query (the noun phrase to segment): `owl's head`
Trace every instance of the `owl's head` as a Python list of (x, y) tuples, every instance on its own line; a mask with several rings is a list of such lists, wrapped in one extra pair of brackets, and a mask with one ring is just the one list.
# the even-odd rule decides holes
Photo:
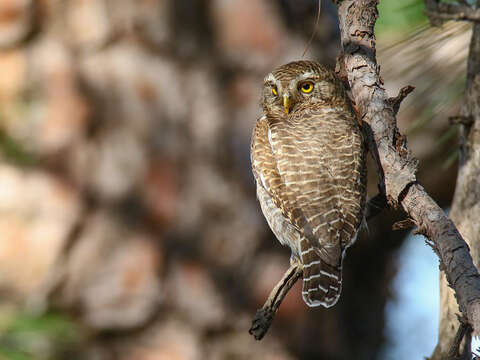
[(341, 82), (335, 75), (333, 71), (322, 65), (316, 62), (310, 61), (296, 61), (280, 66), (265, 77), (263, 93), (261, 102), (264, 111), (287, 114), (293, 113), (309, 107), (313, 104), (319, 105), (332, 106), (338, 105), (345, 106), (347, 99), (344, 88)]

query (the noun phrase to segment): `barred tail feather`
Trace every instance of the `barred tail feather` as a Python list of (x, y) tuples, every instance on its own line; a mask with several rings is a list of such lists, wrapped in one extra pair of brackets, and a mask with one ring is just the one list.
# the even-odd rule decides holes
[(339, 262), (340, 266), (336, 267), (329, 264), (321, 260), (320, 256), (313, 247), (302, 250), (303, 274), (303, 282), (302, 297), (306, 304), (311, 307), (322, 306), (328, 308), (336, 304), (340, 296), (342, 284), (341, 261)]

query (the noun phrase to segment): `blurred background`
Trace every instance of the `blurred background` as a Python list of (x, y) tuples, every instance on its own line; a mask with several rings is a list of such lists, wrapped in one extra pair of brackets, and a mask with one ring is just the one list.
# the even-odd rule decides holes
[[(0, 0), (0, 359), (184, 360), (207, 359), (399, 359), (428, 357), (435, 345), (438, 313), (438, 261), (421, 237), (408, 236), (406, 231), (392, 232), (391, 225), (405, 216), (387, 210), (371, 222), (348, 253), (344, 265), (344, 289), (340, 301), (333, 309), (310, 309), (302, 302), (299, 282), (284, 301), (267, 336), (259, 343), (248, 334), (251, 320), (289, 264), (289, 250), (276, 242), (260, 212), (249, 160), (250, 133), (260, 112), (259, 99), (263, 77), (275, 67), (303, 56), (334, 66), (340, 48), (335, 6), (324, 0), (316, 29), (317, 0)], [(431, 30), (423, 14), (423, 1), (381, 0), (377, 29), (379, 61), (387, 90), (392, 97), (406, 84), (417, 88), (402, 105), (398, 120), (401, 131), (408, 135), (409, 146), (420, 162), (418, 179), (445, 209), (450, 205), (456, 178), (456, 128), (448, 125), (447, 117), (456, 114), (462, 96), (470, 27), (453, 23)], [(369, 196), (376, 195), (377, 179), (374, 167), (370, 166)]]

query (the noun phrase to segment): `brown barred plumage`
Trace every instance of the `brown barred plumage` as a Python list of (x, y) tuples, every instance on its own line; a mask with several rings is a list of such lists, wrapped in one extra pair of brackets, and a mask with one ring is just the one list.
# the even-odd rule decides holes
[(344, 88), (333, 72), (320, 64), (309, 61), (299, 61), (283, 65), (265, 77), (262, 101), (263, 114), (257, 122), (252, 137), (251, 157), (253, 170), (257, 185), (257, 194), (263, 212), (274, 234), (283, 245), (288, 245), (292, 251), (292, 261), (298, 261), (303, 267), (303, 300), (310, 306), (333, 306), (339, 299), (342, 283), (342, 261), (346, 248), (354, 242), (363, 218), (365, 202), (365, 183), (366, 179), (365, 152), (361, 129), (353, 113)]

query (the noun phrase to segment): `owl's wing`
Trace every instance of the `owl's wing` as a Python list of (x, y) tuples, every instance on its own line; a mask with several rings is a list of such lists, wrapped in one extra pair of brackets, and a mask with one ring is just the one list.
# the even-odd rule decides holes
[(253, 171), (256, 181), (268, 194), (272, 199), (274, 203), (281, 211), (286, 218), (290, 218), (291, 210), (290, 197), (283, 182), (278, 170), (277, 161), (273, 153), (270, 143), (270, 137), (271, 135), (266, 117), (264, 116), (257, 121), (252, 137), (251, 150), (251, 160)]
[[(319, 173), (324, 174), (324, 169), (317, 169), (316, 173), (307, 174), (304, 167), (305, 158), (309, 155), (298, 148), (298, 144), (290, 144), (291, 134), (288, 134), (288, 129), (283, 128), (280, 123), (273, 126), (265, 116), (258, 120), (252, 136), (251, 153), (251, 160), (254, 175), (258, 184), (262, 186), (282, 213), (303, 236), (316, 251), (322, 253), (322, 258), (329, 263), (337, 265), (340, 254), (339, 246), (331, 246), (330, 235), (317, 225), (323, 218), (307, 215), (316, 210), (311, 206), (313, 193), (309, 193), (308, 188), (318, 189), (323, 182), (321, 177), (314, 175)], [(327, 194), (333, 194), (333, 189), (326, 189)], [(319, 236), (323, 241), (319, 242)], [(321, 210), (320, 214), (325, 213)]]
[(291, 122), (285, 121), (268, 123), (270, 132), (267, 138), (275, 158), (276, 168), (289, 199), (288, 205), (294, 215), (295, 221), (302, 230), (311, 247), (320, 255), (322, 260), (333, 267), (340, 267), (344, 249), (349, 245), (358, 227), (357, 213), (361, 212), (362, 184), (358, 177), (363, 166), (362, 139), (357, 126), (347, 113), (336, 113), (330, 117), (323, 113), (313, 111), (301, 114), (301, 118)]
[(303, 115), (300, 123), (293, 124), (264, 117), (258, 121), (253, 135), (251, 152), (253, 169), (258, 185), (265, 190), (282, 213), (299, 232), (299, 255), (303, 264), (303, 283), (302, 296), (307, 305), (331, 307), (336, 303), (340, 295), (342, 285), (341, 262), (344, 249), (350, 244), (353, 232), (347, 223), (356, 224), (350, 215), (360, 211), (363, 181), (359, 181), (355, 172), (362, 172), (363, 164), (362, 151), (357, 160), (354, 149), (361, 149), (361, 140), (357, 129), (348, 129), (349, 120), (336, 115), (333, 120), (340, 120), (340, 125), (330, 124), (326, 127), (321, 125), (326, 120), (324, 115), (317, 114)]

